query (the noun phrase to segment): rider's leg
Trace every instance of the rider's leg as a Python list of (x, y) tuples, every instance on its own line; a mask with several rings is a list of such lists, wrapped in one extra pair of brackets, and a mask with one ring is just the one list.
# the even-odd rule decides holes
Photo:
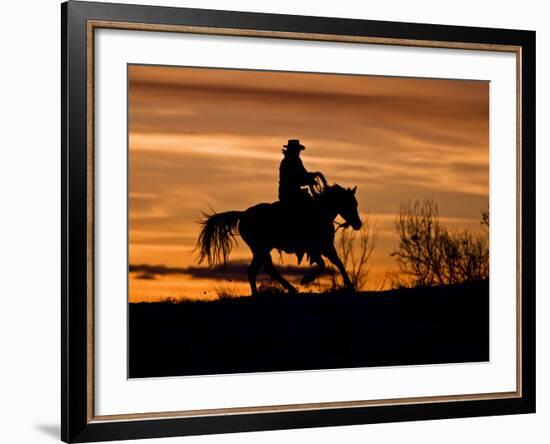
[(285, 289), (292, 293), (296, 293), (297, 289), (293, 286), (285, 279), (281, 276), (274, 266), (270, 255), (268, 254), (265, 260), (264, 264), (266, 272), (272, 276), (272, 278), (279, 282)]
[(353, 288), (353, 285), (343, 264), (336, 250), (333, 245), (332, 248), (325, 255), (338, 269), (342, 275), (344, 282), (345, 286), (349, 288)]

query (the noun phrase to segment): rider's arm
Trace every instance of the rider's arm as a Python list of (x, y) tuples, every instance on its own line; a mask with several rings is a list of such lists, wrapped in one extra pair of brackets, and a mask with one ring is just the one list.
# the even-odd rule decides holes
[(306, 170), (301, 160), (302, 159), (298, 159), (298, 177), (299, 175), (301, 185), (311, 185), (315, 183), (315, 178), (317, 177), (317, 173), (311, 173)]

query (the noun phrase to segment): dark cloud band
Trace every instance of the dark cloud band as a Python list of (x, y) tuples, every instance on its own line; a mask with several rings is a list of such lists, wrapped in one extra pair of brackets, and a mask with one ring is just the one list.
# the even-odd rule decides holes
[[(136, 279), (149, 280), (155, 279), (161, 276), (176, 275), (183, 275), (195, 278), (210, 279), (232, 281), (247, 281), (247, 275), (248, 261), (231, 261), (225, 266), (216, 266), (211, 268), (194, 266), (184, 267), (170, 267), (162, 265), (138, 264), (131, 264), (129, 267), (129, 273), (136, 273)], [(277, 265), (277, 269), (283, 274), (287, 276), (302, 276), (312, 270), (312, 267), (303, 267), (292, 265)]]

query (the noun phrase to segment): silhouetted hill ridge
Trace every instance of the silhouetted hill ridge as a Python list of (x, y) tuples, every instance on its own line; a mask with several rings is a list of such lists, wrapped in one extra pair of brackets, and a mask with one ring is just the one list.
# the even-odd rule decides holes
[(130, 303), (129, 317), (130, 323), (130, 377), (165, 376), (340, 368), (487, 361), (489, 357), (489, 281), (481, 281), (457, 285), (360, 293), (338, 292), (331, 293), (263, 294), (253, 297), (227, 298), (208, 302), (196, 301), (181, 303)]

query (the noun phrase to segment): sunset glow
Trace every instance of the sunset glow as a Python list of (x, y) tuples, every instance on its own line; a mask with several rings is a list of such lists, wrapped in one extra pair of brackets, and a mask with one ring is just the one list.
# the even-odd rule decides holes
[[(242, 210), (261, 202), (274, 202), (277, 198), (278, 171), (282, 146), (289, 139), (299, 139), (307, 147), (301, 156), (308, 171), (323, 171), (329, 182), (348, 187), (356, 186), (360, 214), (376, 224), (377, 244), (373, 254), (369, 288), (380, 288), (386, 274), (397, 269), (390, 253), (396, 248), (395, 217), (401, 202), (432, 199), (438, 203), (442, 222), (451, 229), (469, 229), (479, 232), (481, 212), (488, 207), (489, 185), (489, 83), (480, 81), (417, 79), (366, 76), (146, 66), (133, 65), (128, 67), (129, 172), (129, 264), (166, 267), (157, 274), (144, 272), (145, 268), (130, 273), (129, 302), (161, 300), (168, 297), (214, 299), (222, 292), (246, 296), (250, 291), (245, 274), (227, 277), (217, 272), (210, 275), (198, 265), (193, 250), (198, 236), (201, 212)], [(241, 240), (230, 259), (239, 263), (250, 259), (251, 253)], [(276, 266), (298, 265), (294, 257), (273, 252), (272, 256)], [(291, 275), (293, 284), (300, 279)]]

